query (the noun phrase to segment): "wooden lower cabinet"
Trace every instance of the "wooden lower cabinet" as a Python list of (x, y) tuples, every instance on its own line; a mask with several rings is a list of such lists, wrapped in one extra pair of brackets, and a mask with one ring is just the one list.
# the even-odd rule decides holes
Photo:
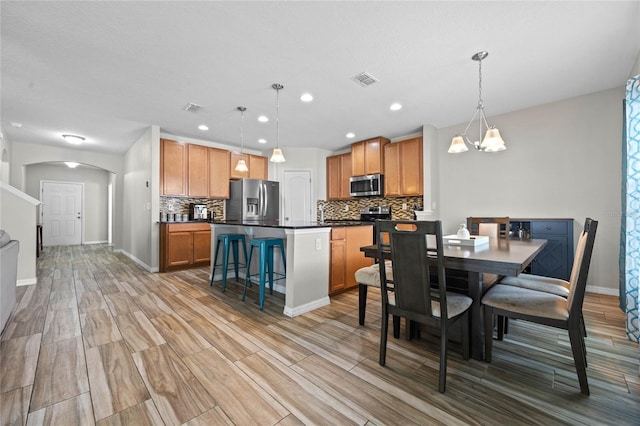
[(160, 223), (160, 272), (182, 269), (193, 267), (206, 265), (210, 263), (210, 244), (211, 232), (209, 223)]
[(361, 268), (372, 264), (372, 259), (365, 257), (363, 252), (360, 251), (360, 247), (373, 244), (373, 227), (370, 225), (359, 226), (333, 227), (331, 231), (330, 250), (330, 274), (329, 293), (330, 295), (356, 287), (355, 272)]

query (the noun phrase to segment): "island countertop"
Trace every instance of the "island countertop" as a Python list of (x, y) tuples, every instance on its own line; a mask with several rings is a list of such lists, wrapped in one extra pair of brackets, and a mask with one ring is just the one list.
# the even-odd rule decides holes
[(352, 220), (327, 220), (323, 222), (309, 221), (297, 221), (285, 223), (281, 223), (280, 221), (237, 221), (217, 220), (211, 223), (214, 225), (225, 225), (248, 226), (271, 228), (290, 229), (298, 229), (321, 228), (344, 226), (371, 226), (375, 223), (366, 221)]

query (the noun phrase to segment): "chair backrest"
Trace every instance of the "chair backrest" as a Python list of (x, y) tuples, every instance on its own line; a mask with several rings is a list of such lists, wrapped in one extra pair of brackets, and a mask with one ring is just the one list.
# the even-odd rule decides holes
[(467, 217), (467, 226), (471, 235), (479, 235), (500, 238), (509, 239), (509, 217)]
[(570, 317), (580, 318), (581, 314), (589, 268), (595, 239), (598, 221), (586, 217), (584, 228), (578, 239), (572, 270), (569, 282), (569, 289), (568, 302)]
[[(440, 318), (447, 318), (446, 305), (446, 281), (444, 267), (442, 228), (441, 221), (410, 221), (378, 220), (376, 224), (378, 236), (378, 242), (379, 258), (391, 256), (393, 277), (387, 276), (385, 268), (381, 262), (380, 271), (383, 303), (389, 303), (389, 292), (393, 291), (394, 303), (394, 310), (399, 312), (401, 316), (426, 319), (433, 316), (431, 303), (433, 299), (440, 302)], [(436, 283), (431, 280), (432, 275), (439, 278)], [(387, 239), (380, 238), (386, 234)]]

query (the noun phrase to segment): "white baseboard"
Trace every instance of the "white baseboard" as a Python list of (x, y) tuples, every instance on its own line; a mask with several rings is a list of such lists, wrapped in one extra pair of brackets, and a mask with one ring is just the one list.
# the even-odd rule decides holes
[(26, 279), (16, 280), (16, 287), (21, 286), (23, 286), (37, 284), (37, 278), (30, 278)]
[(83, 245), (98, 244), (106, 244), (109, 242), (106, 240), (103, 240), (99, 241), (85, 241), (82, 243)]
[(606, 295), (615, 296), (619, 296), (619, 289), (614, 289), (606, 287), (592, 286), (587, 286), (586, 288), (586, 292), (588, 293), (592, 293)]
[(308, 303), (297, 307), (293, 309), (285, 306), (283, 314), (290, 317), (294, 317), (330, 304), (330, 299), (328, 296)]
[(143, 262), (139, 259), (131, 254), (122, 249), (115, 249), (114, 252), (121, 253), (126, 256), (145, 269), (150, 272), (158, 272), (159, 270), (157, 267), (155, 268), (152, 267)]

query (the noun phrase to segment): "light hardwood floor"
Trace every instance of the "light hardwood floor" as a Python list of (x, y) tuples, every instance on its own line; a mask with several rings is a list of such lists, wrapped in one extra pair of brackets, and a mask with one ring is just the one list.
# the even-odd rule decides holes
[(379, 367), (380, 295), (370, 290), (365, 327), (357, 325), (357, 290), (332, 298), (331, 305), (292, 319), (282, 315), (283, 296), (267, 294), (264, 312), (258, 309), (256, 288), (250, 289), (246, 302), (241, 301), (241, 285), (232, 280), (223, 294), (218, 283), (208, 287), (208, 268), (153, 275), (104, 245), (45, 248), (38, 262), (38, 285), (18, 287), (18, 305), (0, 339), (0, 424), (120, 425), (315, 424), (327, 425), (438, 424), (589, 424), (640, 425), (639, 347), (624, 337), (624, 316), (617, 307), (617, 298), (588, 294), (585, 305), (590, 397), (581, 396), (566, 331), (511, 320), (509, 334), (494, 346), (493, 362), (464, 361), (454, 345), (449, 357), (447, 393), (438, 393), (438, 345), (425, 335), (421, 340), (389, 339), (386, 367)]

